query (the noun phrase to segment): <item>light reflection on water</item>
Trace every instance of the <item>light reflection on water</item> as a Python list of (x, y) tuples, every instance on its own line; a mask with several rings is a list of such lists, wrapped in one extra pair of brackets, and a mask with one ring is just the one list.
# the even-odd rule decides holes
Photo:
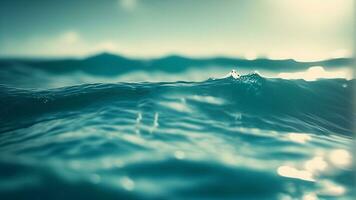
[(278, 76), (279, 78), (288, 79), (303, 79), (307, 81), (314, 81), (318, 79), (322, 79), (341, 78), (347, 79), (349, 80), (353, 78), (352, 68), (339, 69), (335, 70), (326, 70), (321, 66), (311, 66), (311, 67), (304, 71), (296, 72), (287, 72), (279, 73)]
[[(298, 179), (306, 181), (311, 181), (316, 183), (318, 188), (316, 192), (305, 194), (302, 199), (319, 199), (318, 196), (329, 197), (335, 197), (342, 196), (348, 191), (345, 187), (327, 178), (329, 173), (337, 173), (340, 169), (340, 167), (345, 168), (351, 169), (352, 158), (350, 152), (344, 149), (334, 149), (332, 150), (320, 152), (311, 159), (304, 162), (304, 166), (300, 166), (299, 169), (290, 165), (282, 165), (278, 167), (276, 171), (280, 176), (289, 178)], [(289, 137), (292, 141), (304, 144), (308, 141), (312, 141), (312, 137), (306, 134), (302, 134), (290, 133)], [(285, 196), (282, 196), (281, 199), (289, 199), (289, 195)], [(300, 163), (294, 163), (297, 165)]]

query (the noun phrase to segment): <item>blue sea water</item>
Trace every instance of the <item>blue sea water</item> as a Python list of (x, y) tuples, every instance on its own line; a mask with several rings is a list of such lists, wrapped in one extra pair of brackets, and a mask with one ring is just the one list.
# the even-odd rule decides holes
[(0, 86), (0, 199), (278, 199), (282, 200), (299, 199), (353, 199), (355, 195), (354, 163), (352, 159), (353, 137), (353, 123), (356, 117), (352, 109), (355, 80), (335, 79), (321, 79), (316, 81), (290, 80), (267, 78), (257, 74), (249, 74), (237, 79), (230, 77), (199, 82), (155, 82), (100, 84), (87, 84), (47, 89), (25, 89), (4, 84)]

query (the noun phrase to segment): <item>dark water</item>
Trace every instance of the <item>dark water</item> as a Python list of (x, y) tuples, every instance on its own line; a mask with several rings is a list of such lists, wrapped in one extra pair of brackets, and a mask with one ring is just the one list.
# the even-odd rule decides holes
[(4, 85), (0, 85), (0, 199), (277, 199), (352, 199), (355, 195), (354, 169), (352, 159), (353, 134), (352, 127), (356, 117), (352, 110), (352, 93), (356, 80), (328, 79), (308, 82), (299, 80), (266, 79), (254, 73), (237, 79), (230, 78), (193, 82), (90, 84), (51, 89), (21, 89)]

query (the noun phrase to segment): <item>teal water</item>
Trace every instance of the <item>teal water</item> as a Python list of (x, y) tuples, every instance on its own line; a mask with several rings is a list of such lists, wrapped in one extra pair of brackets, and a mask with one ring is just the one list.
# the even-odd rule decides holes
[(352, 93), (356, 80), (330, 79), (311, 81), (264, 78), (257, 74), (250, 74), (239, 78), (210, 79), (202, 82), (182, 82), (91, 84), (49, 89), (22, 89), (4, 84), (0, 86), (0, 199), (282, 199), (351, 199), (355, 196), (354, 165), (352, 158), (353, 134), (352, 127), (356, 117), (352, 110)]

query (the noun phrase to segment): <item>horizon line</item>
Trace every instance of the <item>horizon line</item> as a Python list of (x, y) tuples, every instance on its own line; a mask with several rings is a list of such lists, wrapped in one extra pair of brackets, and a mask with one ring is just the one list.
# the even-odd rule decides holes
[(207, 59), (216, 58), (237, 59), (251, 61), (264, 59), (269, 60), (276, 60), (274, 61), (283, 60), (292, 60), (298, 62), (318, 62), (330, 60), (341, 59), (349, 59), (353, 60), (356, 58), (353, 56), (348, 56), (332, 57), (332, 56), (324, 58), (308, 59), (299, 59), (288, 57), (275, 58), (268, 56), (258, 56), (251, 58), (247, 58), (246, 56), (238, 55), (235, 56), (231, 55), (215, 54), (217, 55), (203, 55), (199, 56), (195, 55), (188, 55), (177, 53), (169, 53), (158, 56), (136, 56), (126, 55), (118, 52), (108, 51), (99, 51), (95, 53), (89, 53), (85, 55), (61, 55), (57, 56), (51, 55), (0, 55), (0, 59), (18, 59), (31, 60), (29, 59), (36, 60), (69, 60), (67, 59), (76, 60), (81, 60), (100, 55), (107, 54), (119, 57), (123, 57), (128, 59), (137, 60), (149, 60), (160, 59), (170, 57), (175, 57), (173, 56), (180, 57), (190, 59)]

